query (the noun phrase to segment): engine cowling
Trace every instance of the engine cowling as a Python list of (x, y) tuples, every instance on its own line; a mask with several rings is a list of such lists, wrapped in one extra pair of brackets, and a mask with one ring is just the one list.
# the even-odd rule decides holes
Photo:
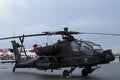
[(38, 52), (37, 55), (41, 56), (42, 55), (58, 55), (56, 54), (60, 53), (61, 50), (59, 46), (48, 46), (46, 47), (41, 47)]

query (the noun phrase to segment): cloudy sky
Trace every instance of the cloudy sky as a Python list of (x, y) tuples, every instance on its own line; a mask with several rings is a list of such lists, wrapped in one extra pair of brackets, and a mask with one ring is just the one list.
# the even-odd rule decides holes
[[(27, 34), (41, 33), (44, 31), (56, 31), (61, 30), (65, 27), (69, 27), (70, 30), (84, 32), (95, 32), (114, 33), (120, 33), (120, 0), (0, 0), (0, 38), (5, 37), (18, 35)], [(108, 36), (90, 35), (79, 35), (75, 38), (92, 41), (100, 44), (105, 49), (113, 49), (114, 52), (120, 52), (120, 37), (112, 36)], [(53, 36), (51, 37), (37, 37), (25, 39), (25, 44), (26, 48), (31, 48), (33, 43), (38, 43), (42, 45), (43, 45), (47, 42), (49, 42), (49, 44), (53, 43), (56, 39), (58, 37)], [(0, 48), (7, 48), (11, 47), (10, 39), (5, 41), (0, 41)]]

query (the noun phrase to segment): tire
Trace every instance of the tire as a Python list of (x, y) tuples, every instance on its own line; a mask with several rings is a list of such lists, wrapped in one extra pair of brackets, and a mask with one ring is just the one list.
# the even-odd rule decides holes
[(87, 69), (83, 69), (82, 72), (82, 76), (84, 77), (88, 76), (88, 70)]
[(14, 66), (12, 71), (15, 72), (15, 68), (16, 69)]
[(69, 71), (68, 70), (64, 70), (63, 73), (63, 77), (65, 77), (69, 76)]

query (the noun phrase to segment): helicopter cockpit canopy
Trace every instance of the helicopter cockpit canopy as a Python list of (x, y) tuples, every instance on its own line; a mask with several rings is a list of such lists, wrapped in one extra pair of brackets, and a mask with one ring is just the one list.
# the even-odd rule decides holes
[(98, 44), (88, 41), (83, 41), (86, 43), (91, 46), (92, 46), (93, 49), (102, 49), (102, 47)]
[[(78, 41), (72, 41), (71, 46), (72, 46), (72, 50), (75, 52), (81, 52), (85, 53), (89, 55), (95, 55), (97, 51), (97, 53), (102, 53), (103, 51), (103, 50), (100, 45), (89, 41), (76, 40)], [(94, 52), (95, 52), (95, 53), (94, 54)]]

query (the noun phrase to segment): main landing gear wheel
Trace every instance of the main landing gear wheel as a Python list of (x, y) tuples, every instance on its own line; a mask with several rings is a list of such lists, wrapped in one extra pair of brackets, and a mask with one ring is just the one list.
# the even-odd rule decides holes
[(69, 77), (69, 71), (68, 70), (64, 70), (63, 73), (63, 78), (65, 78)]
[(87, 69), (83, 69), (82, 72), (82, 76), (84, 77), (88, 76), (88, 72), (89, 73)]

